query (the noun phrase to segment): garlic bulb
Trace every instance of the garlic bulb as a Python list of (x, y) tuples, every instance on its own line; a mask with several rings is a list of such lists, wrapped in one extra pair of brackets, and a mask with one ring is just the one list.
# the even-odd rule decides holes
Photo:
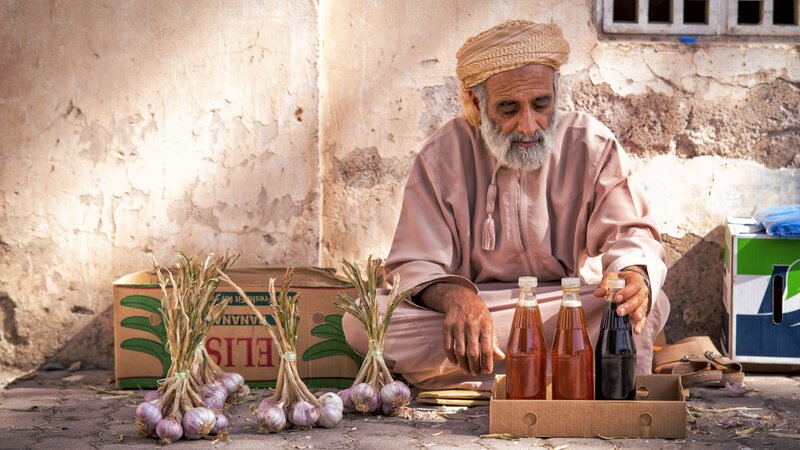
[(343, 412), (348, 413), (352, 413), (356, 411), (355, 407), (350, 397), (351, 392), (351, 388), (347, 388), (339, 392), (338, 395), (343, 401)]
[(318, 399), (320, 403), (328, 403), (333, 404), (337, 406), (339, 410), (343, 410), (343, 401), (341, 397), (335, 393), (329, 392), (320, 395)]
[(393, 409), (397, 409), (406, 405), (410, 402), (411, 396), (410, 388), (400, 381), (394, 381), (385, 385), (384, 385), (380, 392), (380, 396), (383, 404), (388, 405)]
[(210, 395), (212, 396), (207, 396), (203, 399), (203, 403), (209, 408), (217, 412), (221, 411), (225, 404), (225, 399), (220, 397), (219, 395)]
[(138, 405), (136, 411), (136, 427), (138, 432), (143, 436), (149, 436), (153, 434), (159, 421), (163, 418), (160, 407), (157, 404), (157, 399), (149, 402), (144, 402)]
[(323, 428), (332, 428), (338, 425), (342, 418), (342, 410), (336, 403), (330, 402), (332, 403), (321, 403), (319, 409), (319, 418), (316, 423)]
[(189, 439), (199, 439), (210, 433), (216, 422), (216, 414), (211, 410), (204, 407), (196, 407), (187, 411), (183, 419), (183, 427), (185, 436)]
[(320, 417), (317, 422), (321, 427), (328, 428), (334, 427), (341, 421), (343, 410), (343, 401), (337, 394), (329, 392), (323, 394), (318, 398), (320, 405)]
[(165, 444), (169, 444), (178, 440), (183, 436), (183, 428), (177, 419), (172, 416), (169, 416), (159, 421), (156, 427), (156, 433), (161, 440), (161, 443)]
[(260, 424), (259, 431), (264, 433), (277, 432), (282, 431), (286, 425), (286, 416), (283, 408), (266, 400), (261, 403), (257, 417)]
[(215, 424), (211, 430), (211, 434), (219, 434), (226, 431), (229, 427), (229, 421), (225, 415), (221, 414), (216, 414), (216, 419)]
[(147, 391), (144, 396), (144, 402), (148, 402), (159, 399), (159, 396), (157, 391), (155, 390), (151, 390), (153, 391)]
[(364, 413), (377, 411), (380, 406), (380, 398), (374, 387), (367, 383), (360, 383), (352, 388), (350, 394), (350, 399), (353, 403), (357, 411)]
[(229, 395), (234, 393), (238, 391), (244, 384), (244, 379), (241, 374), (235, 373), (227, 373), (222, 380), (223, 384), (227, 390)]
[(316, 423), (320, 416), (320, 412), (315, 406), (308, 402), (301, 400), (291, 405), (289, 413), (289, 421), (294, 425), (298, 427), (311, 427)]
[(267, 409), (275, 405), (272, 398), (265, 398), (260, 402), (256, 415), (257, 415), (257, 417), (262, 415), (266, 409)]
[(206, 397), (213, 396), (217, 396), (222, 398), (224, 403), (226, 401), (229, 395), (227, 389), (222, 385), (218, 384), (214, 384), (209, 386), (206, 392)]
[(376, 394), (373, 398), (368, 407), (368, 412), (371, 413), (375, 413), (382, 409), (382, 402), (379, 394), (376, 393)]
[(403, 411), (404, 407), (394, 407), (389, 404), (383, 403), (381, 407), (381, 408), (383, 415), (388, 416), (394, 417), (399, 416), (402, 411)]

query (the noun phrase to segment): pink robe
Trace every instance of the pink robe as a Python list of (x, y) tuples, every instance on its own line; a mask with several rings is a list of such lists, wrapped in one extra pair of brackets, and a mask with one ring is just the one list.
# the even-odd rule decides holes
[[(415, 293), (437, 280), (458, 283), (480, 294), (478, 286), (487, 283), (515, 283), (520, 276), (537, 276), (541, 284), (576, 275), (586, 284), (598, 283), (602, 273), (633, 265), (645, 266), (650, 277), (653, 302), (645, 331), (638, 338), (637, 372), (650, 372), (653, 339), (663, 327), (670, 309), (661, 287), (666, 277), (665, 253), (650, 210), (640, 190), (629, 182), (631, 173), (627, 157), (609, 129), (587, 114), (563, 111), (560, 116), (552, 154), (539, 170), (521, 171), (498, 167), (497, 161), (484, 145), (479, 130), (461, 117), (448, 122), (428, 139), (414, 164), (406, 186), (401, 213), (386, 266), (389, 281), (399, 274), (401, 290), (414, 289)], [(443, 358), (441, 324), (444, 315), (409, 303), (398, 308), (386, 337), (385, 355), (410, 382), (425, 388), (488, 388), (491, 377), (470, 378)], [(492, 313), (503, 348), (513, 314), (515, 289), (481, 294)], [(581, 290), (592, 339), (596, 341), (603, 300), (592, 297), (590, 288)], [(551, 343), (559, 296), (549, 288), (542, 309), (547, 337)], [(355, 321), (345, 316), (345, 329), (348, 341), (359, 351), (366, 351), (366, 340)], [(486, 240), (490, 228), (494, 231), (494, 249)], [(412, 343), (417, 341), (430, 347), (423, 349)]]

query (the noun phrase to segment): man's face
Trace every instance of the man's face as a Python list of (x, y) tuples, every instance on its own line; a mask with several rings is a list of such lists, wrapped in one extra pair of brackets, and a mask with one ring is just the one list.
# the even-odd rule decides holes
[(554, 72), (551, 68), (541, 65), (527, 65), (522, 67), (493, 75), (485, 81), (486, 101), (484, 106), (475, 98), (481, 113), (481, 129), (483, 137), (492, 153), (506, 166), (515, 169), (531, 170), (539, 168), (549, 155), (554, 137), (556, 121), (556, 102), (554, 88)]

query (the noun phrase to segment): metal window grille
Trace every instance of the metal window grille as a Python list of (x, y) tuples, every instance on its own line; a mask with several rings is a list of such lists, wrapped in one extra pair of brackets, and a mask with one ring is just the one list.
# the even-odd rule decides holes
[(607, 33), (631, 34), (732, 35), (800, 36), (800, 0), (602, 0), (602, 30)]

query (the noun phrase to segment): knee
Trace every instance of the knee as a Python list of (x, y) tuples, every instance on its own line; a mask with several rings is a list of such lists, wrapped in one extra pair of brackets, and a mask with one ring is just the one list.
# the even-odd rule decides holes
[(368, 346), (366, 333), (361, 322), (351, 314), (345, 313), (342, 318), (342, 326), (347, 344), (354, 350), (362, 356), (366, 354), (367, 348)]

